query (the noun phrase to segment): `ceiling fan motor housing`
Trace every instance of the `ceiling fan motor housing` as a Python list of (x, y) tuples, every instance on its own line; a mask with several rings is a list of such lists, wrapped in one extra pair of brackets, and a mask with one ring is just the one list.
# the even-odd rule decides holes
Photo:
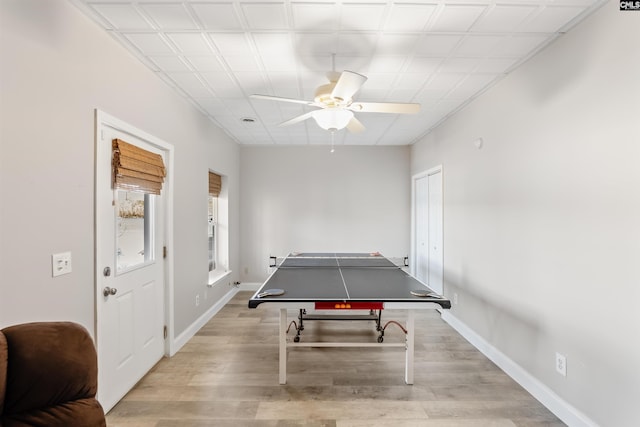
[(340, 106), (343, 100), (332, 97), (332, 92), (335, 87), (336, 83), (335, 81), (324, 85), (319, 86), (316, 90), (314, 98), (315, 103), (320, 104), (327, 107), (335, 107)]

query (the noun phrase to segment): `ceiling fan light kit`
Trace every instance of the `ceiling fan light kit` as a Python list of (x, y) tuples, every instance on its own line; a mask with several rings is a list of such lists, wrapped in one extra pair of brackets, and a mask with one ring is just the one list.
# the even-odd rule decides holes
[(340, 108), (328, 108), (314, 111), (312, 116), (318, 125), (325, 130), (336, 131), (345, 128), (353, 118), (354, 114), (352, 111)]

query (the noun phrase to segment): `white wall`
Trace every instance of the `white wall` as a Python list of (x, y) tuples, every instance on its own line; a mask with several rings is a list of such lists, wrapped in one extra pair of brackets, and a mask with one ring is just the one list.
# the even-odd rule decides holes
[[(174, 194), (175, 316), (176, 335), (186, 329), (227, 291), (229, 287), (212, 288), (206, 300), (202, 297), (207, 281), (207, 208), (208, 170), (214, 170), (228, 177), (229, 189), (231, 240), (231, 268), (238, 271), (239, 147), (230, 139), (66, 0), (3, 0), (0, 4), (0, 74), (0, 204), (0, 327), (21, 322), (44, 320), (72, 320), (94, 330), (94, 109), (99, 109), (175, 146)], [(51, 277), (51, 253), (72, 251), (73, 273), (55, 278)], [(196, 309), (194, 301), (199, 291), (202, 303)]]
[[(640, 128), (637, 121), (640, 108), (640, 23), (637, 14), (618, 11), (618, 2), (611, 2), (584, 22), (544, 50), (412, 148), (412, 174), (442, 163), (444, 167), (444, 258), (446, 295), (458, 293), (459, 303), (451, 313), (599, 426), (640, 426), (640, 311), (637, 304), (640, 297)], [(557, 375), (554, 364), (556, 351), (567, 356), (567, 378)], [(480, 136), (485, 143), (480, 151), (471, 143)]]
[(339, 146), (333, 154), (327, 146), (301, 146), (297, 147), (243, 147), (241, 151), (241, 245), (242, 251), (241, 277), (244, 282), (261, 282), (267, 278), (268, 256), (283, 256), (292, 251), (363, 252), (379, 251), (387, 256), (400, 257), (408, 255), (410, 222), (409, 147), (377, 147)]

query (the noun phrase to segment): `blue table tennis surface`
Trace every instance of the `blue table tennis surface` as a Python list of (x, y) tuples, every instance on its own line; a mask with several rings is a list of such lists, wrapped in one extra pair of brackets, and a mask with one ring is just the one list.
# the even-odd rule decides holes
[[(298, 302), (302, 303), (328, 301), (355, 302), (416, 302), (435, 303), (446, 309), (451, 307), (450, 301), (442, 296), (437, 296), (429, 287), (406, 272), (387, 258), (378, 254), (360, 253), (294, 253), (287, 256), (249, 301), (249, 308), (255, 308), (263, 302)], [(285, 293), (275, 296), (260, 296), (265, 290), (280, 289)], [(415, 296), (410, 291), (432, 292), (435, 296)]]

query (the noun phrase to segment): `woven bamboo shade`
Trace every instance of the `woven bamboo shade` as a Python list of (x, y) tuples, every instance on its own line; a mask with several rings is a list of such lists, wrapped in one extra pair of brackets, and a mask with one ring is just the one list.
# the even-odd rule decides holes
[(220, 194), (221, 188), (221, 176), (211, 172), (209, 172), (209, 194), (217, 198)]
[(125, 142), (119, 139), (113, 139), (112, 144), (113, 156), (112, 160), (113, 172), (113, 188), (159, 195), (161, 192), (166, 170), (161, 156)]

